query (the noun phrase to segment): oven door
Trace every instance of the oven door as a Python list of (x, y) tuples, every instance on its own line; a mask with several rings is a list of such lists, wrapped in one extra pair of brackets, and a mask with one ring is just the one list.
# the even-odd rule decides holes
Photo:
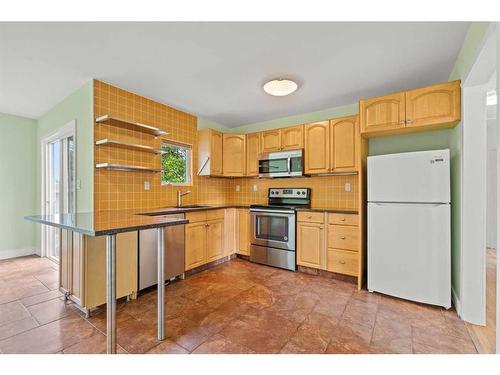
[(295, 212), (290, 210), (272, 210), (251, 209), (251, 244), (275, 248), (284, 249), (295, 251)]

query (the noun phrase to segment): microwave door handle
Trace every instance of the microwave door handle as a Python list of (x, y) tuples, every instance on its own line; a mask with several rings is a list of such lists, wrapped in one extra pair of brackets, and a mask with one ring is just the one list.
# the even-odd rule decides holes
[(291, 172), (291, 158), (292, 157), (288, 156), (287, 161), (287, 171), (289, 175)]

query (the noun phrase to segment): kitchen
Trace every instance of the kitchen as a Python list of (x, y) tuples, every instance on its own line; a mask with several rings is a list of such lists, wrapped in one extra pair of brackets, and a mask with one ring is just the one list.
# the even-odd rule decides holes
[[(9, 304), (0, 344), (1, 353), (238, 353), (358, 353), (478, 353), (478, 343), (456, 311), (452, 291), (453, 172), (456, 148), (436, 140), (460, 130), (462, 97), (461, 76), (388, 90), (380, 89), (367, 96), (359, 96), (355, 103), (302, 120), (299, 116), (273, 126), (224, 128), (157, 98), (142, 88), (135, 90), (100, 79), (91, 79), (64, 100), (85, 108), (82, 115), (71, 112), (70, 119), (76, 118), (76, 147), (68, 146), (61, 161), (63, 180), (57, 194), (67, 194), (55, 212), (49, 208), (21, 213), (42, 233), (42, 245), (50, 256), (51, 238), (58, 243), (57, 265), (32, 255), (0, 261), (4, 286), (19, 271), (48, 288), (32, 294), (1, 291), (0, 305)], [(373, 204), (389, 205), (395, 203), (441, 205), (446, 212), (440, 216), (424, 213), (394, 218), (373, 209)], [(415, 147), (393, 146), (397, 151), (373, 153), (380, 143), (415, 136), (424, 141)], [(289, 88), (289, 80), (270, 79), (271, 92)], [(416, 196), (434, 184), (440, 189), (438, 198)], [(469, 25), (461, 26), (457, 32), (460, 47)], [(14, 317), (17, 308), (25, 315), (22, 328)], [(376, 165), (384, 155), (391, 156), (389, 167)], [(445, 233), (436, 241), (423, 242), (422, 238)], [(39, 196), (50, 196), (51, 186), (41, 188)], [(50, 275), (50, 288), (38, 275)], [(50, 179), (50, 167), (41, 176)], [(307, 86), (294, 85), (298, 93)], [(379, 188), (392, 193), (381, 196)], [(407, 229), (410, 223), (420, 231)], [(439, 175), (428, 171), (439, 168)]]

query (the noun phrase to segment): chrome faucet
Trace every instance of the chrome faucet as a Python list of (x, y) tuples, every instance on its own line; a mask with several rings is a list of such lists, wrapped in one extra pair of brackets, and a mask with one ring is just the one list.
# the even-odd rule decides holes
[(177, 193), (177, 207), (182, 207), (182, 196), (186, 195), (191, 193), (192, 192), (188, 190), (188, 191), (183, 192), (179, 190)]

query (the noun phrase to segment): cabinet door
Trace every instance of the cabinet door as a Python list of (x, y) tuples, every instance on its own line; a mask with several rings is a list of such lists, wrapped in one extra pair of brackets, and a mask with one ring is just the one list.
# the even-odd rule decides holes
[(238, 216), (237, 221), (238, 225), (237, 248), (237, 253), (243, 255), (249, 255), (250, 251), (250, 212), (246, 209), (238, 209)]
[(449, 123), (456, 124), (460, 119), (461, 106), (460, 101), (460, 81), (452, 81), (454, 82), (443, 83), (409, 91), (406, 94), (406, 125), (408, 128), (429, 126)]
[(229, 208), (224, 210), (224, 255), (230, 255), (235, 253), (237, 245), (236, 237), (237, 217), (237, 213), (235, 208)]
[(277, 129), (273, 130), (270, 130), (259, 133), (261, 134), (261, 148), (262, 152), (266, 152), (279, 151), (281, 148), (281, 129)]
[(406, 118), (405, 111), (405, 92), (393, 94), (364, 100), (360, 100), (360, 113), (361, 133), (383, 134), (397, 129), (401, 129), (405, 127), (405, 122)]
[(206, 257), (206, 233), (207, 231), (206, 222), (196, 222), (198, 223), (187, 224), (185, 228), (185, 269), (186, 271), (204, 264)]
[(260, 133), (255, 133), (251, 134), (246, 134), (246, 176), (258, 176), (259, 171), (258, 170), (258, 159), (260, 151)]
[(297, 264), (300, 265), (323, 270), (326, 257), (325, 236), (324, 224), (304, 222), (298, 222), (297, 231), (297, 242), (298, 246), (297, 251)]
[(72, 232), (61, 228), (59, 237), (60, 243), (59, 273), (59, 284), (60, 290), (64, 293), (71, 293), (71, 282), (72, 260), (72, 246), (71, 239)]
[(329, 121), (323, 121), (321, 122), (313, 123), (305, 125), (305, 174), (312, 174), (325, 173), (329, 172), (330, 166), (330, 146), (329, 125)]
[(206, 261), (208, 262), (213, 261), (219, 259), (224, 256), (224, 220), (216, 220), (207, 222), (207, 238), (206, 249), (207, 257)]
[(219, 132), (211, 130), (210, 133), (210, 175), (218, 176), (222, 176), (223, 172), (223, 134)]
[(335, 119), (330, 121), (331, 148), (330, 157), (331, 155), (330, 166), (332, 172), (342, 172), (357, 171), (357, 152), (359, 152), (359, 132), (358, 117), (356, 116)]
[(302, 125), (281, 129), (281, 146), (282, 150), (299, 149), (304, 148), (304, 126)]
[(246, 154), (245, 147), (245, 135), (227, 134), (223, 134), (223, 176), (245, 176), (245, 158)]

